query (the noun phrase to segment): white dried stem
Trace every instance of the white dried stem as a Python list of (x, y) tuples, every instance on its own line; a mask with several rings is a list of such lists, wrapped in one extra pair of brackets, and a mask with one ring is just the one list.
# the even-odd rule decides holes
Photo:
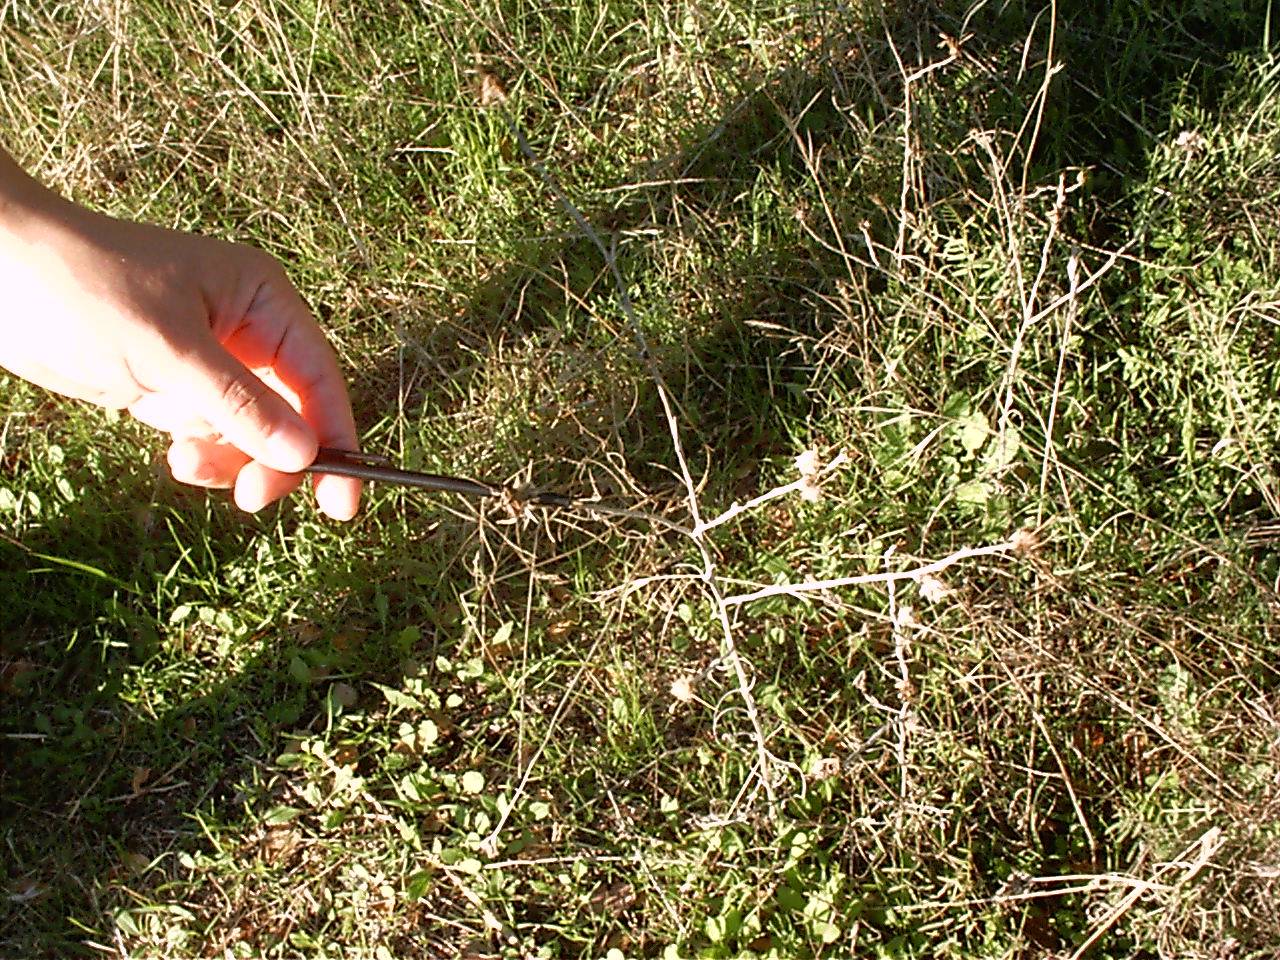
[(699, 536), (716, 527), (728, 522), (769, 502), (786, 496), (792, 493), (804, 493), (820, 480), (848, 462), (848, 456), (842, 451), (833, 461), (820, 471), (813, 475), (803, 475), (795, 481), (774, 488), (742, 504), (735, 503), (720, 515), (701, 524), (689, 532), (689, 536)]
[(807, 581), (796, 584), (779, 584), (765, 587), (750, 593), (730, 595), (723, 599), (726, 606), (737, 606), (776, 596), (784, 595), (802, 598), (809, 594), (848, 587), (878, 583), (895, 583), (907, 580), (919, 581), (925, 576), (937, 573), (961, 561), (980, 557), (1006, 554), (1015, 551), (1014, 541), (1006, 541), (995, 545), (965, 548), (939, 560), (909, 570), (859, 575), (848, 577)]
[[(701, 583), (712, 600), (722, 635), (723, 658), (731, 667), (737, 681), (739, 694), (752, 727), (757, 753), (757, 772), (768, 800), (771, 816), (777, 813), (777, 803), (773, 785), (772, 762), (759, 712), (744, 662), (738, 651), (723, 592), (719, 586), (714, 559), (705, 542), (695, 482), (687, 462), (669, 389), (655, 361), (635, 312), (626, 283), (618, 266), (616, 255), (573, 203), (538, 158), (511, 114), (504, 109), (503, 118), (520, 149), (575, 224), (601, 253), (615, 282), (620, 308), (628, 321), (661, 403), (685, 490), (693, 528), (687, 532), (702, 557)], [(588, 508), (603, 513), (616, 513), (593, 505)]]
[[(1154, 874), (1156, 878), (1175, 868), (1182, 868), (1182, 875), (1174, 883), (1175, 887), (1186, 883), (1195, 878), (1211, 861), (1227, 840), (1219, 827), (1213, 826), (1185, 849), (1181, 855), (1173, 861), (1159, 866)], [(1090, 934), (1071, 956), (1070, 960), (1080, 960), (1101, 937), (1131, 909), (1148, 889), (1136, 885), (1113, 907), (1099, 921)]]

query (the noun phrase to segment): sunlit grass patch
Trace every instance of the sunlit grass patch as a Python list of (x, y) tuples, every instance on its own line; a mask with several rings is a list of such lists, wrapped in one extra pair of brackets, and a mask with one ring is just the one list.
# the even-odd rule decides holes
[(302, 496), (257, 518), (239, 518), (223, 496), (177, 488), (144, 429), (6, 380), (0, 409), (0, 477), (5, 911), (0, 951), (16, 955), (474, 957), (1269, 957), (1279, 944), (1275, 588), (1277, 387), (1275, 218), (1280, 102), (1264, 17), (1243, 4), (921, 5), (392, 4), (356, 15), (329, 2), (16, 5), (0, 14), (0, 100), (13, 150), (51, 184), (101, 209), (261, 244), (282, 259), (332, 335), (349, 373), (364, 443), (413, 467), (582, 494), (634, 513), (517, 512), (375, 487), (351, 526), (326, 525)]

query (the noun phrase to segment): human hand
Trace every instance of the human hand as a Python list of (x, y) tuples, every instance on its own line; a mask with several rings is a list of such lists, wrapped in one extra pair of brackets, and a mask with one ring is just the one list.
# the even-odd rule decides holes
[[(0, 313), (0, 366), (50, 390), (111, 408), (126, 409), (137, 419), (172, 435), (167, 461), (176, 480), (205, 487), (233, 487), (236, 505), (252, 513), (293, 491), (301, 481), (297, 473), (312, 462), (319, 445), (356, 450), (357, 440), (348, 395), (335, 357), (323, 333), (276, 260), (254, 248), (106, 217), (65, 201), (31, 181), (0, 150), (0, 287), (7, 295)], [(319, 508), (335, 519), (349, 520), (359, 508), (360, 482), (327, 474), (314, 479)]]

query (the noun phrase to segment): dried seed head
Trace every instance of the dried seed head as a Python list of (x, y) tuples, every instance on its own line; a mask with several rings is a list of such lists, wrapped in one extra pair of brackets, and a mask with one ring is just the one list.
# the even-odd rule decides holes
[(841, 770), (840, 760), (834, 757), (822, 757), (814, 759), (810, 769), (810, 777), (816, 782), (828, 780), (838, 775)]
[(930, 603), (938, 603), (956, 591), (939, 578), (927, 573), (919, 579), (919, 589), (922, 597)]
[(681, 676), (672, 681), (669, 690), (672, 697), (679, 703), (690, 703), (695, 699), (693, 678), (689, 676)]
[(814, 478), (821, 469), (821, 462), (817, 450), (809, 449), (804, 451), (795, 458), (795, 465), (802, 478)]
[(1041, 549), (1042, 543), (1038, 534), (1035, 530), (1023, 528), (1014, 532), (1010, 538), (1010, 543), (1015, 554), (1024, 557), (1034, 556)]

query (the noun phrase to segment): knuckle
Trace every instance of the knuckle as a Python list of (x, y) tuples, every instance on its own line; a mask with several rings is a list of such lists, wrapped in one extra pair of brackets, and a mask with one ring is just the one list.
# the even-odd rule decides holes
[(220, 399), (226, 414), (234, 419), (240, 420), (250, 418), (258, 425), (265, 425), (265, 418), (261, 409), (261, 404), (267, 387), (250, 372), (246, 371), (228, 377), (222, 384)]

